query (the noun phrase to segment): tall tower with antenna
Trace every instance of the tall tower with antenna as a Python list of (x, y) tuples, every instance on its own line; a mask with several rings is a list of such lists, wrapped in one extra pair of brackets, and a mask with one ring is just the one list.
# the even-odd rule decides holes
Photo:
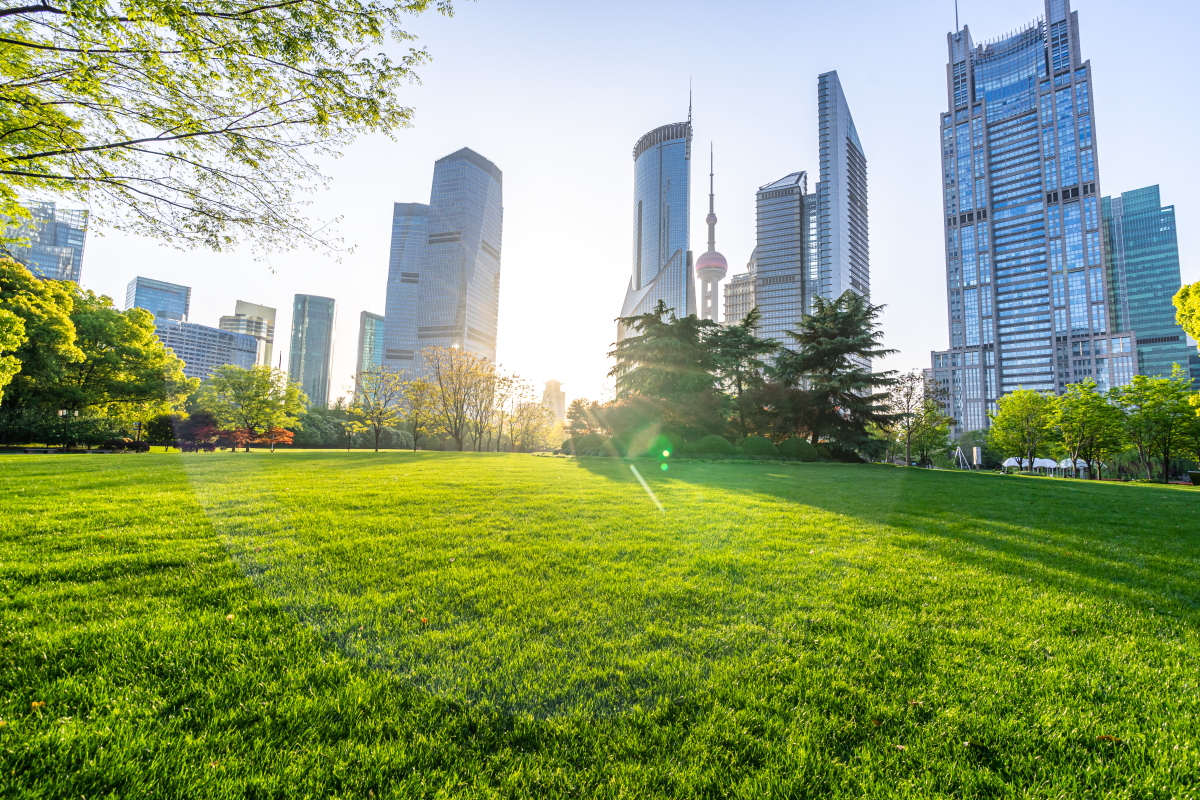
[(725, 257), (715, 250), (715, 228), (717, 221), (714, 205), (713, 170), (713, 156), (710, 142), (710, 183), (709, 210), (706, 220), (708, 227), (708, 247), (706, 252), (699, 257), (695, 264), (696, 274), (701, 283), (701, 294), (700, 315), (701, 319), (717, 320), (718, 283), (727, 276), (728, 266)]

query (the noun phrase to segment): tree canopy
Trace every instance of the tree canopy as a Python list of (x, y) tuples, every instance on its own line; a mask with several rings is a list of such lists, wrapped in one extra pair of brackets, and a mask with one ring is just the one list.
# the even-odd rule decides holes
[(246, 446), (248, 451), (250, 440), (265, 435), (273, 428), (287, 428), (296, 426), (298, 415), (304, 411), (307, 400), (298, 384), (289, 381), (285, 372), (265, 366), (257, 366), (247, 369), (231, 365), (225, 365), (217, 368), (201, 390), (199, 405), (213, 412), (223, 428), (247, 433)]
[[(303, 217), (300, 195), (323, 182), (316, 160), (334, 155), (360, 132), (390, 132), (410, 123), (413, 111), (400, 102), (398, 88), (417, 79), (414, 69), (429, 58), (402, 26), (408, 17), (435, 7), (445, 15), (453, 12), (449, 0), (199, 0), (127, 0), (121, 3), (49, 0), (0, 8), (0, 215), (20, 215), (20, 202), (30, 194), (48, 193), (90, 203), (96, 221), (189, 246), (225, 249), (245, 237), (264, 247), (292, 247), (299, 243), (334, 245)], [(389, 41), (403, 46), (393, 55), (383, 51)]]

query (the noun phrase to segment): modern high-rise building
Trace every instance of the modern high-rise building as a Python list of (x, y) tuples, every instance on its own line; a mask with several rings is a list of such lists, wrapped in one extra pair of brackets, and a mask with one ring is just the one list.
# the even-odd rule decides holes
[(298, 294), (294, 298), (289, 366), (289, 381), (300, 384), (311, 406), (327, 407), (329, 403), (331, 368), (336, 310), (335, 300), (326, 297)]
[(1180, 265), (1174, 206), (1161, 207), (1159, 186), (1155, 185), (1101, 199), (1105, 241), (1105, 259), (1108, 275), (1113, 324), (1118, 330), (1131, 330), (1137, 338), (1137, 373), (1152, 376), (1170, 376), (1175, 363), (1189, 370), (1189, 356), (1195, 349), (1188, 346), (1185, 333), (1176, 320), (1176, 310), (1171, 299), (1181, 286)]
[(561, 383), (557, 380), (553, 380), (546, 381), (543, 397), (543, 405), (552, 412), (556, 420), (560, 422), (565, 421), (566, 415), (566, 397), (565, 393), (561, 388)]
[(756, 245), (746, 273), (733, 277), (726, 289), (725, 324), (739, 323), (752, 308), (758, 307), (761, 317), (757, 330), (759, 337), (776, 339), (786, 346), (793, 346), (785, 331), (794, 329), (801, 316), (811, 312), (815, 296), (833, 301), (847, 291), (869, 297), (870, 281), (866, 158), (838, 76), (834, 71), (819, 75), (817, 85), (820, 180), (810, 193), (806, 171), (797, 171), (760, 187), (756, 193)]
[(72, 281), (78, 283), (80, 279), (83, 253), (89, 217), (89, 211), (81, 209), (58, 209), (54, 202), (34, 202), (26, 205), (31, 217), (8, 227), (7, 236), (24, 242), (3, 245), (2, 251), (23, 264), (36, 276), (47, 279)]
[[(697, 313), (696, 294), (690, 245), (690, 182), (692, 125), (690, 120), (656, 128), (640, 138), (633, 149), (634, 181), (632, 274), (621, 310), (621, 318), (650, 312), (660, 300), (679, 317)], [(618, 325), (618, 339), (626, 334)]]
[(356, 387), (360, 376), (364, 372), (382, 367), (384, 316), (363, 310), (360, 314), (356, 362)]
[(948, 35), (947, 93), (949, 110), (940, 119), (950, 349), (933, 353), (934, 376), (949, 391), (949, 412), (957, 421), (956, 434), (985, 427), (998, 398), (1019, 388), (1060, 392), (1070, 383), (1092, 377), (1103, 388), (1127, 383), (1133, 374), (1134, 334), (1117, 329), (1109, 304), (1110, 291), (1105, 278), (1091, 64), (1081, 59), (1078, 19), (1066, 0), (1046, 0), (1046, 15), (1010, 35), (976, 45), (967, 27)]
[(866, 156), (852, 118), (837, 72), (833, 71), (818, 76), (819, 153), (820, 179), (816, 186), (818, 208), (818, 267), (815, 283), (809, 292), (830, 300), (838, 298), (848, 289), (868, 298), (870, 291), (868, 207)]
[(155, 319), (155, 331), (158, 338), (184, 362), (184, 373), (188, 378), (207, 379), (218, 366), (231, 365), (247, 369), (254, 367), (258, 349), (257, 340), (252, 336), (222, 330), (182, 320), (160, 316)]
[(190, 308), (190, 287), (170, 283), (138, 276), (131, 280), (127, 287), (125, 308), (140, 308), (151, 312), (158, 319), (166, 319), (178, 321), (187, 321)]
[(250, 335), (255, 337), (258, 343), (258, 351), (255, 363), (260, 366), (272, 366), (274, 332), (276, 317), (276, 309), (244, 301), (236, 300), (234, 315), (221, 316), (218, 327), (222, 330)]
[(390, 261), (385, 312), (383, 365), (418, 377), (424, 374), (421, 351), (430, 347), (459, 347), (494, 362), (496, 358), (503, 217), (501, 170), (489, 160), (466, 147), (436, 161), (429, 204), (397, 203), (394, 207)]

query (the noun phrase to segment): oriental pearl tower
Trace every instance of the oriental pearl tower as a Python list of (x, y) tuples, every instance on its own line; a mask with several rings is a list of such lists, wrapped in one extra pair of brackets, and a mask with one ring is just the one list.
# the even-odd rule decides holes
[(696, 276), (701, 282), (701, 299), (700, 318), (717, 321), (717, 310), (718, 283), (726, 277), (728, 269), (727, 260), (715, 249), (715, 227), (717, 220), (714, 209), (713, 176), (713, 160), (710, 144), (710, 207), (706, 220), (708, 227), (708, 250), (695, 261)]

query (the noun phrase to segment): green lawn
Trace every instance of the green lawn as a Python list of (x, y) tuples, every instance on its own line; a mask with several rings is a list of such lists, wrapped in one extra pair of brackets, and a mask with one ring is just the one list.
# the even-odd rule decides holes
[(637, 465), (665, 510), (660, 512), (624, 461), (485, 454), (301, 452), (0, 457), (0, 797), (458, 798), (855, 797), (1200, 798), (1200, 490), (833, 464), (685, 462)]

